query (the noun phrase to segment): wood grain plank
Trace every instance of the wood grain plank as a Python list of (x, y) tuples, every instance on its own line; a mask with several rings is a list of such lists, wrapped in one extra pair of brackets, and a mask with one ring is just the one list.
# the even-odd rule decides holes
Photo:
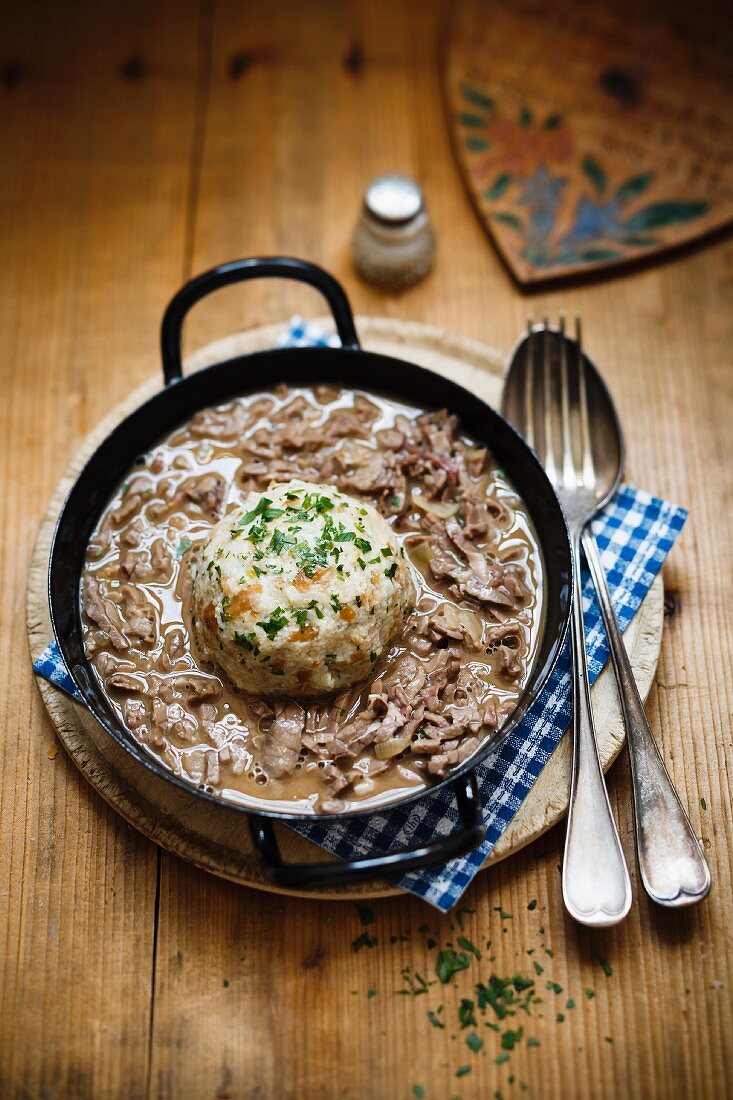
[[(2, 14), (3, 63), (0, 198), (3, 256), (0, 326), (3, 333), (0, 478), (3, 484), (0, 613), (3, 629), (0, 674), (14, 688), (0, 697), (2, 813), (0, 817), (0, 920), (3, 963), (0, 996), (0, 1093), (5, 1097), (140, 1097), (146, 1088), (151, 1001), (157, 854), (93, 794), (56, 746), (29, 669), (23, 625), (23, 589), (36, 523), (62, 467), (103, 412), (155, 365), (157, 324), (165, 297), (181, 278), (184, 204), (191, 134), (186, 102), (193, 97), (194, 57), (187, 44), (188, 29), (195, 30), (198, 14), (194, 6), (100, 5), (6, 5)], [(181, 30), (177, 42), (167, 34), (174, 10)]]

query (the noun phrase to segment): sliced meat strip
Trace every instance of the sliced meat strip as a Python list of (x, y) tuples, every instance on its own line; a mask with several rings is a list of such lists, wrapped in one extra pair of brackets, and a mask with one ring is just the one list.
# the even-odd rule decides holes
[(290, 774), (294, 771), (300, 752), (305, 721), (305, 711), (300, 704), (293, 702), (275, 703), (275, 717), (266, 735), (262, 753), (262, 767), (270, 778), (277, 779)]
[(223, 684), (217, 677), (198, 672), (187, 672), (169, 677), (170, 682), (182, 695), (188, 703), (192, 703), (214, 698), (221, 694), (223, 690)]
[(128, 639), (123, 632), (124, 625), (120, 611), (116, 604), (102, 595), (99, 583), (94, 575), (86, 573), (83, 580), (82, 591), (83, 608), (86, 614), (99, 628), (117, 650), (123, 651), (129, 649), (130, 644)]
[(453, 767), (467, 759), (478, 747), (480, 742), (478, 737), (470, 737), (465, 739), (456, 747), (446, 752), (435, 754), (428, 762), (428, 773), (437, 777), (444, 777), (449, 767)]

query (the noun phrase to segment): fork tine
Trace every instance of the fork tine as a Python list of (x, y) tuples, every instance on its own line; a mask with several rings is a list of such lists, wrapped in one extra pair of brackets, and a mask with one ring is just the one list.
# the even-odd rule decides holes
[(530, 447), (535, 448), (534, 415), (534, 387), (535, 365), (535, 339), (532, 318), (528, 317), (527, 325), (528, 329), (526, 353), (526, 368), (524, 380), (524, 435)]
[(543, 347), (543, 399), (542, 403), (544, 416), (543, 431), (544, 454), (542, 460), (548, 477), (553, 484), (557, 484), (558, 476), (554, 453), (554, 435), (552, 423), (553, 419), (554, 390), (552, 384), (550, 341), (551, 335), (547, 315), (543, 319), (544, 326), (542, 339)]
[(575, 321), (577, 368), (578, 372), (578, 394), (582, 465), (582, 482), (586, 489), (593, 489), (595, 482), (595, 473), (590, 434), (585, 365), (582, 347), (582, 330), (580, 317), (576, 316)]
[(574, 462), (570, 415), (568, 365), (565, 315), (561, 313), (559, 318), (560, 338), (560, 376), (561, 398), (562, 452), (562, 469), (564, 486), (571, 489), (577, 485), (577, 477)]

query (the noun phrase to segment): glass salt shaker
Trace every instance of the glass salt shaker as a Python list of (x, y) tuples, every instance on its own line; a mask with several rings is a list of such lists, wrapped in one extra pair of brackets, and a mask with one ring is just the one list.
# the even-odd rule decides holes
[(421, 189), (417, 183), (408, 177), (398, 174), (386, 174), (374, 179), (366, 189), (360, 217), (355, 227), (351, 243), (352, 259), (358, 271), (368, 282), (395, 287), (408, 287), (426, 275), (432, 266), (435, 252), (435, 236)]

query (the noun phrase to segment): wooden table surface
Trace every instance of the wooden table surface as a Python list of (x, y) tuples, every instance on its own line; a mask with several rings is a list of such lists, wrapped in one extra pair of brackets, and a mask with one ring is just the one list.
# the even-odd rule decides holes
[[(0, 712), (2, 803), (0, 818), (0, 1096), (5, 1097), (331, 1098), (568, 1097), (719, 1097), (732, 1090), (731, 798), (733, 406), (733, 245), (730, 238), (612, 281), (524, 297), (513, 287), (469, 207), (450, 151), (437, 73), (441, 9), (425, 1), (242, 3), (238, 0), (5, 5), (0, 20), (1, 370)], [(465, 898), (464, 931), (484, 957), (422, 996), (401, 996), (404, 966), (434, 980), (437, 947), (461, 934), (455, 923), (406, 896), (373, 904), (374, 923), (363, 925), (354, 904), (304, 902), (248, 891), (201, 873), (143, 840), (97, 798), (57, 748), (28, 664), (24, 618), (26, 571), (38, 520), (67, 460), (106, 411), (157, 369), (157, 328), (166, 301), (184, 279), (216, 262), (255, 253), (289, 253), (315, 259), (344, 280), (357, 312), (423, 320), (507, 350), (531, 312), (582, 311), (589, 351), (605, 371), (625, 424), (633, 480), (690, 508), (690, 519), (665, 569), (668, 615), (658, 674), (646, 709), (709, 860), (715, 885), (706, 904), (674, 915), (651, 907), (633, 870), (636, 905), (621, 928), (592, 934), (564, 918), (561, 897), (562, 828), (477, 879)], [(348, 240), (364, 183), (384, 169), (412, 172), (424, 186), (440, 241), (435, 272), (410, 292), (392, 296), (364, 286), (349, 267)], [(196, 312), (188, 331), (191, 347), (243, 327), (323, 309), (312, 292), (273, 283), (226, 291)], [(543, 968), (532, 1013), (500, 1021), (501, 1031), (524, 1025), (524, 1036), (502, 1061), (500, 1035), (476, 1019), (484, 1048), (474, 1054), (458, 1024), (457, 1005), (490, 976), (534, 975), (534, 961)], [(627, 855), (634, 862), (628, 763), (623, 756), (609, 781)], [(356, 950), (352, 942), (365, 932), (379, 942)]]

